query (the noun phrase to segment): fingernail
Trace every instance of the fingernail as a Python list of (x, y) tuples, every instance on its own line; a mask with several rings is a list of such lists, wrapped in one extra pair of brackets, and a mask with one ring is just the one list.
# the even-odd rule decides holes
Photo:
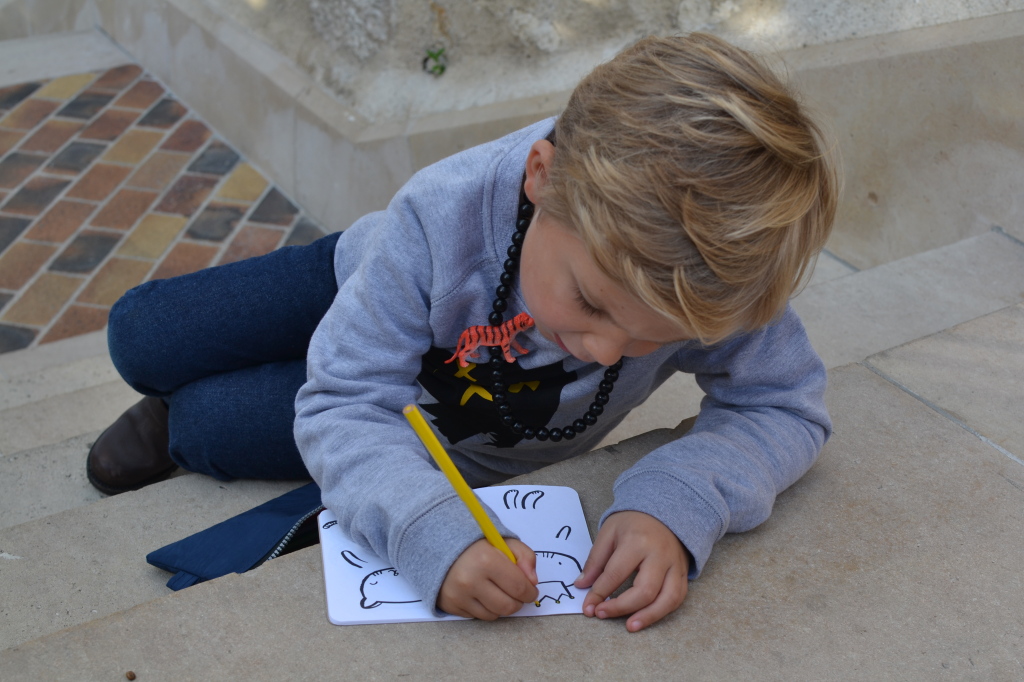
[(607, 618), (606, 617), (606, 611), (597, 611), (597, 617), (601, 619)]
[(634, 632), (638, 631), (642, 628), (642, 624), (640, 620), (635, 620), (630, 623), (630, 630)]
[(576, 582), (577, 582), (583, 578), (585, 574), (582, 572), (581, 572), (578, 577), (573, 581)]
[(591, 604), (585, 607), (584, 611), (585, 615), (590, 616), (594, 616), (595, 606)]

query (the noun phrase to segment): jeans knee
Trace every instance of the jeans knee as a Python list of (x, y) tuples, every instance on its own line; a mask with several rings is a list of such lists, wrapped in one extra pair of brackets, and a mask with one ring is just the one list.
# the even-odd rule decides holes
[(108, 320), (107, 337), (109, 354), (115, 367), (124, 380), (134, 389), (146, 395), (166, 395), (166, 391), (155, 385), (152, 358), (147, 338), (153, 331), (153, 321), (147, 319), (149, 292), (157, 282), (151, 281), (138, 286), (126, 292), (111, 308)]

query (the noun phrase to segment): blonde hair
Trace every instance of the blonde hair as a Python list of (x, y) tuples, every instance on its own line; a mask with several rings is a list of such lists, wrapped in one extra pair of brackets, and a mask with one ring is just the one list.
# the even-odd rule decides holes
[(681, 37), (647, 37), (594, 70), (577, 86), (555, 128), (555, 152), (541, 196), (542, 210), (578, 233), (600, 269), (616, 283), (705, 343), (716, 343), (738, 332), (760, 328), (779, 314), (805, 277), (830, 233), (836, 209), (838, 180), (833, 152), (819, 129), (772, 70), (758, 58), (711, 35), (696, 33)]

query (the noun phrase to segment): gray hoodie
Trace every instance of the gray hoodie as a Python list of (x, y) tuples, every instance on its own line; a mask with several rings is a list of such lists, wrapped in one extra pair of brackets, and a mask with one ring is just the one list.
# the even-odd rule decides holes
[[(791, 307), (774, 324), (708, 348), (694, 341), (673, 343), (640, 358), (627, 358), (599, 422), (568, 442), (524, 440), (499, 423), (491, 397), (487, 364), (462, 369), (457, 362), (446, 363), (466, 327), (486, 324), (515, 224), (520, 187), (530, 145), (550, 133), (554, 120), (546, 120), (487, 144), (464, 151), (418, 172), (396, 195), (386, 210), (362, 217), (341, 236), (334, 259), (339, 293), (310, 342), (306, 383), (296, 397), (295, 438), (306, 466), (323, 491), (323, 501), (349, 536), (391, 562), (432, 605), (450, 565), (483, 534), (401, 415), (404, 405), (418, 403), (471, 487), (490, 484), (590, 450), (675, 371), (692, 373), (705, 394), (695, 427), (684, 437), (654, 450), (617, 478), (612, 506), (603, 515), (633, 509), (656, 517), (675, 533), (693, 556), (690, 578), (699, 576), (714, 543), (726, 533), (749, 530), (768, 518), (776, 496), (810, 468), (832, 428), (823, 400), (826, 372)], [(534, 425), (565, 426), (579, 418), (592, 402), (606, 368), (574, 359), (532, 328), (516, 337), (529, 352), (505, 369), (509, 400), (518, 419)], [(504, 319), (527, 310), (517, 281)]]

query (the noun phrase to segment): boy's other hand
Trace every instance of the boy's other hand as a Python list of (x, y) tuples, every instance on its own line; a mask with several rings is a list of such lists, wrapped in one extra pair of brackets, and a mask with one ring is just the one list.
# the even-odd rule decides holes
[[(687, 594), (688, 586), (689, 556), (682, 544), (666, 526), (652, 516), (637, 511), (625, 511), (611, 514), (602, 526), (576, 586), (591, 589), (583, 604), (584, 615), (602, 618), (627, 616), (627, 631), (637, 632), (666, 616), (681, 605)], [(606, 601), (607, 597), (623, 584), (634, 571), (638, 571), (633, 585), (617, 597)]]
[(442, 585), (437, 602), (438, 608), (450, 614), (486, 620), (492, 620), (517, 612), (524, 604), (535, 600), (538, 596), (535, 553), (525, 544), (515, 539), (505, 539), (518, 563), (514, 564), (501, 552), (482, 538), (468, 547), (452, 565)]

